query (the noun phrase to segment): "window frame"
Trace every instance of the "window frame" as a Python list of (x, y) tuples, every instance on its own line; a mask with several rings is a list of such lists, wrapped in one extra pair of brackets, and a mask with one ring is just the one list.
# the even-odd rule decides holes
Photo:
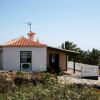
[(31, 59), (30, 64), (31, 65), (30, 70), (32, 70), (32, 51), (20, 51), (20, 70), (22, 70), (21, 65), (22, 61), (21, 63), (21, 56), (22, 52), (29, 52), (31, 56), (30, 55)]

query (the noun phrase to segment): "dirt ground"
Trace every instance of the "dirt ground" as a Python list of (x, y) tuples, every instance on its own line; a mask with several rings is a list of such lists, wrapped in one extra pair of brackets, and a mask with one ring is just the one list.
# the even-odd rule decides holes
[(76, 71), (75, 74), (74, 74), (72, 69), (68, 69), (68, 71), (64, 71), (64, 75), (60, 76), (58, 76), (58, 79), (60, 83), (65, 84), (63, 83), (69, 84), (73, 84), (73, 83), (77, 84), (81, 84), (94, 85), (100, 86), (100, 77), (98, 77), (98, 80), (86, 79), (82, 79), (81, 76), (81, 72), (80, 71)]

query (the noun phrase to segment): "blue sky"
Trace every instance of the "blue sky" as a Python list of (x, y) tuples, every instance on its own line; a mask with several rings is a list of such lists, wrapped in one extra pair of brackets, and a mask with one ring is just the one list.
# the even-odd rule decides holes
[(17, 38), (18, 37), (23, 36), (27, 37), (27, 33), (29, 30), (29, 28), (26, 23), (30, 21), (31, 21), (32, 25), (32, 31), (37, 33), (37, 35), (36, 35), (39, 39), (42, 42), (52, 46), (57, 46), (61, 44), (62, 42), (66, 41), (70, 41), (76, 43), (78, 46), (84, 50), (95, 48), (100, 49), (100, 4), (100, 0), (0, 0), (0, 43), (3, 43), (11, 39)]

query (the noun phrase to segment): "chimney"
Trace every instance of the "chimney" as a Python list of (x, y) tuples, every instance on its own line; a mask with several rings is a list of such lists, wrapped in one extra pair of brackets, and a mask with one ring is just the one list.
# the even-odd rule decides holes
[(29, 40), (35, 41), (34, 40), (34, 36), (36, 33), (30, 31), (27, 35), (28, 35)]

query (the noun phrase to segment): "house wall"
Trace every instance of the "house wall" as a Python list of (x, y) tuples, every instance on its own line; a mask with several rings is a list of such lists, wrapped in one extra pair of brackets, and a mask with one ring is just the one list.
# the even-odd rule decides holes
[(46, 49), (47, 51), (46, 47), (4, 47), (3, 50), (3, 69), (6, 70), (20, 70), (20, 51), (32, 51), (32, 71), (46, 71), (46, 56), (47, 58), (46, 53), (47, 55), (46, 51), (47, 53)]
[(60, 57), (60, 64), (61, 70), (66, 70), (66, 62), (67, 64), (66, 59), (66, 54), (62, 52), (59, 53)]
[[(49, 54), (59, 54), (59, 66), (61, 70), (66, 70), (66, 64), (67, 64), (66, 60), (67, 62), (66, 57), (66, 53), (65, 52), (61, 52), (54, 50), (49, 50), (48, 48), (47, 52), (47, 56), (48, 60), (47, 59), (47, 64), (49, 67)], [(67, 56), (68, 58), (68, 55)]]

